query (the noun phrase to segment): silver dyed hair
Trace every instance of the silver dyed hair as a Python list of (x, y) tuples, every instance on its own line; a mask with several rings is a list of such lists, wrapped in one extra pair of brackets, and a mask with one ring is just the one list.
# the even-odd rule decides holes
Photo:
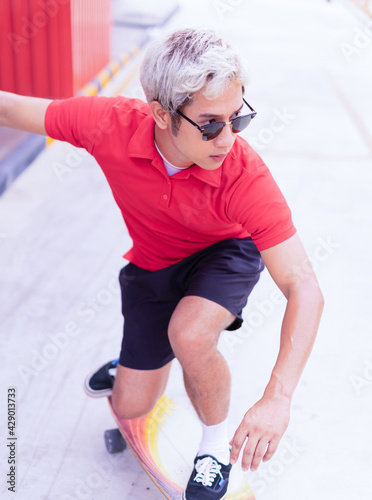
[(176, 133), (179, 121), (179, 116), (176, 112), (191, 103), (195, 93), (201, 91), (207, 99), (213, 99), (223, 94), (230, 82), (235, 81), (241, 84), (244, 90), (247, 78), (238, 54), (224, 41), (212, 31), (199, 29), (182, 29), (162, 39), (154, 41), (147, 51), (141, 67), (140, 76), (142, 86), (148, 102), (158, 101), (163, 108), (170, 113), (172, 118), (173, 132)]

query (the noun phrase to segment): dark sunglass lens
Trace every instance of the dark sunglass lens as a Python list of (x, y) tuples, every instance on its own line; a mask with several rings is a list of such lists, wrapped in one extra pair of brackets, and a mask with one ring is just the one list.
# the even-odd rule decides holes
[(252, 116), (250, 115), (246, 115), (244, 116), (238, 117), (232, 121), (232, 129), (233, 133), (238, 133), (245, 129), (249, 124), (251, 122)]
[(202, 136), (204, 141), (208, 141), (212, 140), (218, 136), (221, 132), (224, 126), (224, 124), (216, 123), (217, 124), (212, 124), (205, 126)]

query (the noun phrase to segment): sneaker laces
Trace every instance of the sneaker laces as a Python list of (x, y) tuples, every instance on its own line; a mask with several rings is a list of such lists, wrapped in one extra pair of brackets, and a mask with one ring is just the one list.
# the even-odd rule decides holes
[(205, 486), (212, 486), (217, 474), (223, 479), (223, 477), (220, 471), (222, 466), (215, 461), (212, 457), (205, 457), (205, 458), (198, 460), (195, 466), (195, 469), (197, 473), (194, 479), (195, 482), (201, 483)]

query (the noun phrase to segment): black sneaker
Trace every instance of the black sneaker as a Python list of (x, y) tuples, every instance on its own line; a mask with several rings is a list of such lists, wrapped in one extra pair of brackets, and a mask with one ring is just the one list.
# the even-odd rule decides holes
[(100, 367), (89, 374), (85, 381), (84, 388), (86, 393), (91, 397), (97, 398), (111, 395), (117, 369), (119, 359), (111, 361)]
[(226, 498), (229, 479), (229, 475), (232, 465), (226, 465), (219, 463), (213, 456), (205, 455), (197, 456), (194, 461), (194, 467), (186, 489), (183, 494), (182, 500), (222, 500)]

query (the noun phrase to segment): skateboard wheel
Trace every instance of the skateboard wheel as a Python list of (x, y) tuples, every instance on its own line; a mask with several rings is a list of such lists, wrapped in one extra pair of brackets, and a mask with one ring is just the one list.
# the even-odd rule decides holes
[(104, 439), (107, 451), (111, 454), (122, 452), (127, 446), (125, 441), (119, 429), (115, 428), (116, 429), (106, 430), (104, 434)]

